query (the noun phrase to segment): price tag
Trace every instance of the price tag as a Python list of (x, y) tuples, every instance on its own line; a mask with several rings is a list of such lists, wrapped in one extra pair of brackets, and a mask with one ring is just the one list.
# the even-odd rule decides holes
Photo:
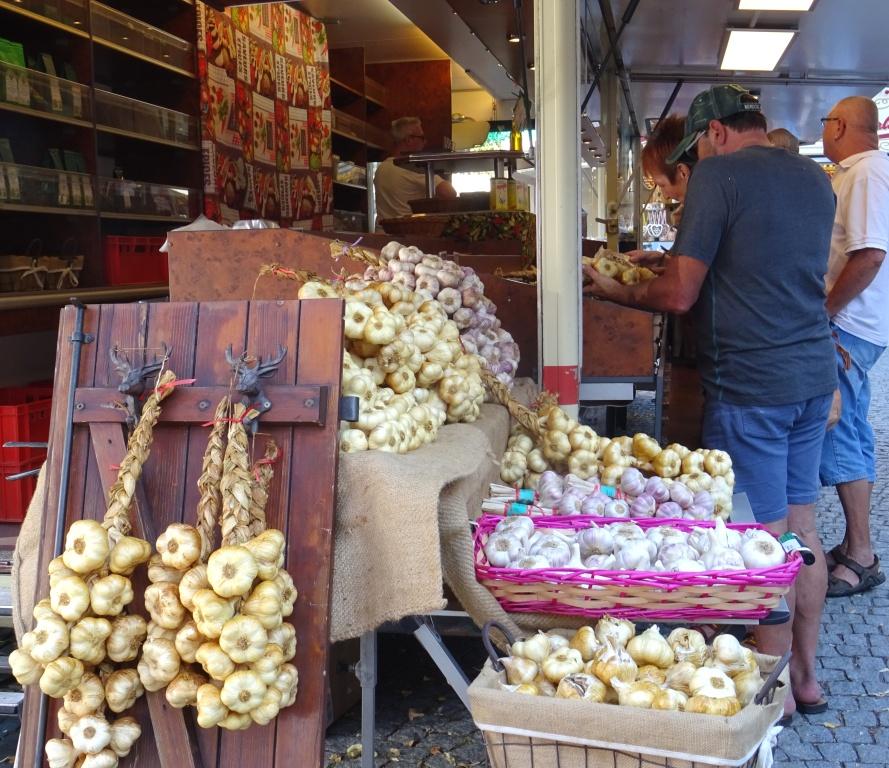
[(815, 561), (815, 555), (794, 532), (787, 532), (778, 539), (785, 551), (789, 554), (795, 552), (799, 552), (803, 560), (806, 565), (812, 565)]
[(528, 515), (528, 509), (526, 505), (522, 503), (513, 502), (509, 504), (505, 513), (509, 516), (518, 515)]

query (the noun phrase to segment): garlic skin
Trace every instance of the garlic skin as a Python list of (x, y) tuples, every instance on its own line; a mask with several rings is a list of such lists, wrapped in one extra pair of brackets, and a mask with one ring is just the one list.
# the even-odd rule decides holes
[(665, 684), (668, 688), (674, 689), (690, 696), (689, 685), (694, 674), (698, 667), (690, 661), (680, 661), (666, 671)]
[(97, 754), (110, 745), (111, 733), (110, 725), (104, 717), (93, 715), (89, 715), (80, 718), (71, 728), (70, 737), (75, 749), (80, 753)]
[(651, 557), (649, 546), (650, 542), (646, 540), (630, 540), (622, 544), (615, 555), (616, 567), (622, 570), (638, 570), (645, 571), (650, 570), (652, 566)]
[(72, 742), (67, 738), (63, 739), (53, 738), (46, 742), (44, 749), (49, 768), (73, 768), (75, 762), (78, 756)]
[(627, 652), (622, 647), (614, 645), (610, 639), (606, 639), (604, 646), (596, 655), (592, 661), (592, 671), (601, 681), (614, 687), (614, 680), (616, 679), (629, 684), (635, 680), (638, 670), (637, 664)]
[(554, 652), (569, 645), (569, 639), (560, 634), (554, 630), (550, 630), (544, 634), (549, 639), (550, 647), (550, 652)]
[(105, 696), (108, 707), (112, 712), (119, 713), (129, 709), (144, 691), (137, 669), (127, 668), (113, 671), (105, 681)]
[(702, 560), (707, 570), (742, 570), (746, 567), (741, 555), (737, 550), (726, 547), (716, 547), (704, 554)]
[(128, 755), (132, 747), (141, 735), (141, 727), (137, 721), (132, 717), (124, 717), (118, 719), (111, 723), (111, 740), (109, 745), (112, 751), (119, 757), (124, 757)]
[(220, 696), (220, 689), (211, 684), (205, 684), (198, 689), (196, 698), (197, 718), (198, 725), (203, 728), (210, 728), (219, 724), (229, 713), (228, 709), (222, 702)]
[(235, 664), (216, 642), (206, 642), (199, 647), (195, 655), (196, 661), (212, 679), (222, 681), (235, 671)]
[(277, 679), (272, 685), (282, 693), (282, 701), (281, 708), (283, 709), (293, 704), (297, 695), (298, 687), (298, 672), (295, 666), (287, 663), (281, 666)]
[(530, 659), (519, 657), (505, 657), (500, 659), (501, 664), (504, 666), (508, 683), (514, 685), (519, 685), (533, 682), (538, 674), (538, 664)]
[(254, 672), (244, 670), (235, 672), (227, 677), (220, 692), (220, 697), (223, 703), (232, 711), (241, 714), (246, 714), (261, 704), (265, 695), (267, 687)]
[(674, 689), (667, 688), (658, 692), (655, 696), (652, 703), (652, 709), (661, 710), (666, 710), (683, 711), (687, 705), (688, 697), (685, 693)]
[(250, 711), (249, 715), (253, 722), (259, 725), (266, 725), (276, 717), (280, 710), (283, 696), (279, 690), (271, 686), (266, 689), (266, 693), (259, 705)]
[[(55, 618), (57, 617), (51, 606), (51, 602), (49, 598), (45, 598), (36, 603), (32, 611), (32, 616), (35, 621), (39, 621), (43, 618)], [(62, 577), (73, 574), (69, 571), (62, 576)], [(63, 569), (66, 571), (69, 569)]]
[(81, 717), (95, 713), (105, 701), (104, 687), (100, 679), (93, 673), (85, 673), (79, 685), (68, 692), (63, 698), (65, 709), (74, 714)]
[(132, 574), (138, 566), (148, 562), (152, 553), (152, 548), (149, 542), (139, 538), (130, 536), (122, 536), (111, 550), (109, 557), (109, 567), (112, 573), (128, 576)]
[(655, 698), (661, 691), (658, 685), (645, 681), (626, 682), (615, 676), (611, 681), (611, 685), (618, 695), (618, 703), (623, 706), (645, 709), (651, 709)]
[(227, 546), (214, 551), (209, 557), (207, 567), (207, 577), (215, 593), (222, 597), (232, 597), (245, 595), (250, 590), (259, 570), (257, 562), (248, 549), (240, 546)]
[(287, 662), (295, 656), (296, 644), (296, 632), (294, 626), (288, 622), (284, 622), (278, 627), (268, 632), (268, 643), (280, 646)]
[(748, 671), (736, 675), (733, 679), (735, 686), (738, 699), (743, 707), (749, 705), (763, 686), (764, 681), (758, 671)]
[(609, 639), (612, 644), (625, 648), (629, 641), (635, 634), (635, 625), (631, 622), (621, 619), (617, 619), (606, 615), (597, 622), (595, 629), (596, 638), (604, 645)]
[(192, 614), (197, 627), (201, 634), (210, 639), (215, 639), (219, 637), (226, 622), (234, 616), (234, 606), (231, 600), (218, 596), (212, 589), (199, 590), (193, 595), (192, 600), (194, 606)]
[(298, 595), (298, 592), (290, 575), (286, 570), (282, 568), (274, 579), (279, 588), (280, 594), (280, 606), (282, 617), (289, 617), (293, 612), (293, 608)]
[(174, 645), (178, 654), (183, 661), (190, 664), (196, 662), (196, 653), (198, 649), (207, 639), (199, 631), (195, 622), (193, 620), (185, 623), (178, 631), (174, 640)]
[(148, 585), (144, 594), (145, 609), (150, 613), (152, 621), (164, 629), (175, 630), (179, 628), (185, 619), (185, 609), (179, 598), (179, 585), (165, 582)]
[(553, 684), (558, 684), (564, 676), (581, 672), (584, 665), (581, 655), (577, 650), (570, 648), (563, 648), (547, 656), (541, 664), (540, 669), (546, 679)]
[(53, 611), (65, 621), (72, 622), (79, 620), (90, 605), (90, 591), (85, 582), (78, 576), (68, 576), (59, 580), (55, 585), (50, 588), (50, 602)]
[(198, 590), (210, 588), (210, 584), (207, 578), (207, 566), (201, 563), (194, 566), (184, 573), (178, 585), (178, 592), (179, 600), (184, 607), (189, 611), (193, 610), (193, 605), (192, 600), (194, 595)]
[(67, 624), (60, 618), (56, 616), (50, 618), (48, 617), (36, 622), (32, 631), (22, 637), (22, 647), (34, 661), (44, 665), (58, 658), (68, 649), (69, 641), (69, 633)]
[(697, 668), (703, 664), (708, 650), (704, 636), (698, 630), (683, 628), (676, 628), (669, 634), (667, 640), (675, 655), (677, 663), (690, 662)]
[(278, 672), (280, 668), (285, 661), (283, 651), (280, 646), (273, 644), (268, 644), (262, 657), (251, 665), (250, 669), (255, 672), (266, 685), (272, 685), (277, 678)]
[(180, 666), (180, 658), (172, 641), (162, 638), (148, 638), (143, 645), (141, 657), (137, 667), (142, 684), (148, 692), (158, 691), (165, 686), (178, 674)]
[(650, 664), (662, 669), (667, 669), (675, 662), (674, 653), (671, 647), (659, 632), (657, 625), (654, 625), (641, 634), (634, 637), (627, 643), (627, 651), (636, 663), (641, 666)]
[(590, 626), (582, 626), (576, 632), (567, 645), (579, 652), (584, 662), (591, 661), (602, 646), (595, 634), (594, 628)]
[(650, 682), (662, 687), (666, 686), (666, 671), (654, 665), (648, 664), (639, 667), (637, 674), (637, 681), (645, 681)]
[(741, 545), (740, 553), (747, 568), (752, 569), (770, 568), (785, 563), (785, 553), (781, 544), (774, 539), (769, 540), (757, 537), (749, 539)]
[(689, 698), (685, 706), (685, 712), (705, 714), (721, 716), (732, 716), (736, 714), (740, 711), (741, 707), (740, 701), (735, 697), (721, 697), (717, 698), (700, 695), (696, 695)]
[(606, 687), (599, 679), (592, 675), (580, 673), (566, 675), (559, 683), (555, 693), (555, 698), (574, 699), (598, 703), (604, 701), (606, 693)]
[(65, 547), (62, 557), (65, 566), (78, 574), (85, 574), (98, 569), (105, 563), (110, 551), (110, 547), (107, 532), (99, 522), (85, 519), (74, 521), (69, 528), (65, 541)]
[(39, 683), (41, 691), (51, 698), (60, 698), (81, 683), (84, 672), (84, 667), (81, 661), (68, 656), (62, 656), (46, 665), (40, 678)]
[(57, 722), (60, 732), (67, 736), (70, 732), (71, 728), (80, 718), (63, 707), (59, 707), (57, 714)]
[(132, 661), (136, 658), (147, 635), (147, 624), (141, 616), (135, 614), (118, 616), (111, 622), (111, 632), (106, 642), (106, 651), (108, 656), (112, 661), (119, 662)]
[(552, 648), (551, 642), (551, 638), (542, 632), (538, 632), (530, 638), (513, 643), (510, 649), (512, 656), (527, 659), (539, 664), (549, 655), (551, 651), (558, 650), (557, 648)]
[(32, 658), (26, 651), (19, 649), (15, 649), (10, 653), (9, 660), (11, 670), (16, 680), (22, 685), (29, 685), (38, 682), (43, 672), (41, 665)]
[(187, 706), (194, 706), (197, 701), (197, 692), (200, 687), (208, 682), (204, 676), (189, 670), (184, 670), (179, 672), (167, 686), (165, 692), (165, 697), (169, 704), (175, 708), (181, 709)]

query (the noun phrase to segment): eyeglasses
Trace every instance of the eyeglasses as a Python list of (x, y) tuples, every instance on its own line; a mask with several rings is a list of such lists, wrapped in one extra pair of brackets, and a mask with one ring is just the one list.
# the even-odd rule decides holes
[(838, 117), (824, 117), (820, 118), (820, 120), (822, 126), (824, 126), (827, 122), (832, 121), (837, 121), (842, 119)]

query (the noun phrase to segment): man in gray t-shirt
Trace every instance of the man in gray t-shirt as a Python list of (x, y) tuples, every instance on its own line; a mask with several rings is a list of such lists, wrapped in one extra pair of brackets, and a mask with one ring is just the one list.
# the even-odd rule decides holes
[(694, 311), (700, 372), (707, 396), (702, 435), (705, 447), (727, 450), (733, 459), (737, 492), (746, 492), (757, 520), (779, 535), (791, 529), (800, 534), (816, 555), (816, 565), (803, 568), (787, 601), (797, 609), (791, 624), (756, 629), (759, 650), (780, 656), (793, 645), (791, 680), (794, 693), (785, 706), (787, 714), (825, 707), (815, 673), (815, 657), (826, 584), (826, 568), (814, 521), (814, 505), (819, 492), (818, 469), (830, 402), (837, 383), (833, 347), (825, 306), (824, 277), (829, 251), (834, 201), (829, 179), (813, 161), (770, 146), (758, 100), (739, 86), (718, 85), (696, 96), (686, 120), (686, 136), (667, 161), (671, 162), (697, 145), (700, 160), (689, 182), (682, 225), (662, 277), (627, 287), (588, 268), (589, 294), (624, 304), (680, 313)]

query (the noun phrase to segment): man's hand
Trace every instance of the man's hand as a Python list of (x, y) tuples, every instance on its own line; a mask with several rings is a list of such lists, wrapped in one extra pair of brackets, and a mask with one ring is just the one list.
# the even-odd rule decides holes
[(614, 301), (618, 303), (626, 303), (627, 299), (627, 287), (612, 278), (603, 275), (590, 266), (583, 266), (583, 272), (587, 280), (583, 287), (584, 294), (599, 299)]
[(665, 253), (661, 251), (633, 250), (624, 254), (633, 264), (647, 267), (650, 269), (663, 268)]
[(881, 268), (886, 252), (876, 248), (866, 248), (854, 251), (848, 254), (848, 261), (838, 277), (827, 297), (826, 306), (828, 316), (832, 317), (846, 307), (849, 302), (856, 297), (869, 286)]

